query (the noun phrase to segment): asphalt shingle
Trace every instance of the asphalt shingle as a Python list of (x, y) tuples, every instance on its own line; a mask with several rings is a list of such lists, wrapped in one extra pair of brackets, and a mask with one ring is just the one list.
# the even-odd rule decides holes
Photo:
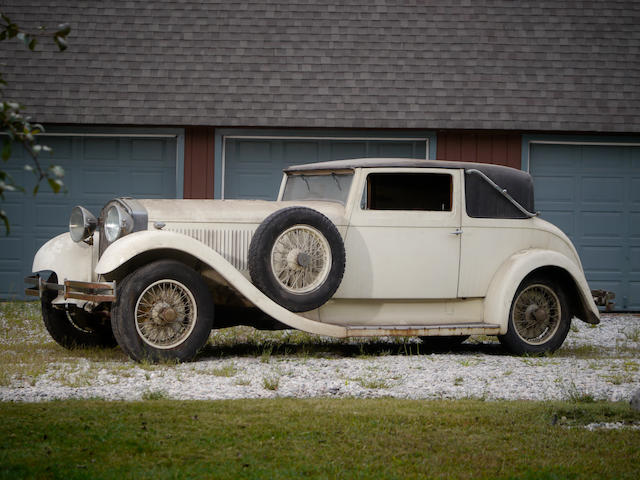
[(61, 53), (44, 41), (34, 53), (11, 41), (0, 42), (1, 69), (8, 84), (3, 96), (21, 101), (35, 119), (42, 122), (69, 123), (300, 127), (559, 130), (640, 133), (640, 1), (479, 1), (467, 2), (379, 0), (305, 1), (144, 1), (80, 2), (9, 0), (0, 8), (16, 22), (31, 29), (68, 22), (72, 27), (68, 51)]

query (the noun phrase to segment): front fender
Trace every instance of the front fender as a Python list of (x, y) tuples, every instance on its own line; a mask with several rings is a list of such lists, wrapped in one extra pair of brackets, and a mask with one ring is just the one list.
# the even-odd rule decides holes
[(549, 267), (557, 267), (567, 272), (574, 280), (580, 295), (580, 301), (589, 318), (583, 320), (593, 323), (599, 323), (599, 312), (595, 304), (582, 269), (563, 254), (554, 251), (539, 249), (530, 249), (514, 254), (503, 263), (494, 276), (489, 287), (485, 300), (484, 313), (485, 322), (496, 324), (500, 324), (500, 334), (506, 334), (508, 326), (508, 318), (512, 301), (519, 286), (523, 279), (532, 272), (540, 268)]
[(58, 235), (47, 242), (36, 253), (33, 261), (32, 272), (39, 272), (49, 270), (55, 272), (60, 283), (67, 279), (72, 280), (89, 282), (93, 280), (92, 265), (93, 247), (83, 242), (75, 243), (71, 238), (69, 232)]
[(217, 252), (206, 245), (191, 237), (175, 232), (155, 230), (148, 230), (130, 234), (115, 242), (106, 249), (95, 269), (96, 273), (103, 275), (110, 273), (139, 255), (155, 250), (171, 250), (183, 252), (196, 258), (213, 269), (240, 293), (254, 305), (268, 315), (289, 326), (312, 333), (340, 337), (344, 337), (348, 334), (346, 328), (311, 320), (289, 311), (273, 301), (256, 288), (247, 278)]

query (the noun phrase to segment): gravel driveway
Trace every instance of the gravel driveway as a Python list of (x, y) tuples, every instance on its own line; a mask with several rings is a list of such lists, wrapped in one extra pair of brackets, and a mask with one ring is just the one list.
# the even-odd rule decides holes
[[(215, 347), (192, 363), (177, 365), (138, 365), (124, 358), (110, 359), (76, 356), (52, 361), (35, 376), (9, 373), (0, 387), (0, 401), (40, 401), (68, 398), (97, 398), (113, 400), (132, 400), (156, 398), (189, 399), (216, 399), (329, 396), (342, 397), (392, 397), (413, 399), (469, 398), (546, 400), (559, 399), (585, 399), (628, 400), (640, 386), (640, 315), (603, 315), (602, 322), (596, 328), (575, 320), (564, 346), (554, 355), (546, 357), (517, 357), (506, 355), (490, 337), (473, 337), (452, 353), (415, 353), (419, 340), (409, 339), (414, 354), (398, 354), (397, 342), (389, 341), (394, 348), (372, 355), (324, 355), (320, 354), (250, 355), (216, 354)], [(334, 342), (330, 339), (318, 338), (318, 342)]]

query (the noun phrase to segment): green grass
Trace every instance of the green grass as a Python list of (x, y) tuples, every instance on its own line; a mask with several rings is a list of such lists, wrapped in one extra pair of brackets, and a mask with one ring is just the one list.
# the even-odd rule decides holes
[(151, 393), (145, 402), (68, 401), (33, 404), (0, 403), (0, 478), (120, 479), (211, 478), (225, 479), (248, 478), (494, 478), (498, 479), (523, 478), (542, 479), (563, 478), (636, 478), (640, 463), (640, 431), (630, 429), (590, 431), (580, 427), (593, 422), (640, 422), (640, 415), (625, 404), (603, 403), (432, 401), (332, 399), (295, 400), (291, 399), (200, 402), (169, 401)]

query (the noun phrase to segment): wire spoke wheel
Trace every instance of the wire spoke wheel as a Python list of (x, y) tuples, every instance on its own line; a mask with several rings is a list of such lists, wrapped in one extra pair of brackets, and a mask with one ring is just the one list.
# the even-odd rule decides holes
[(514, 302), (512, 312), (512, 320), (515, 331), (520, 338), (530, 345), (542, 345), (554, 336), (560, 325), (562, 317), (562, 309), (560, 299), (551, 287), (541, 284), (531, 284), (521, 291)]
[(197, 311), (196, 302), (192, 293), (186, 286), (176, 280), (164, 279), (155, 282), (148, 286), (139, 296), (135, 308), (135, 323), (136, 329), (142, 340), (154, 348), (163, 349), (173, 348), (185, 341), (190, 335), (196, 325)]
[(248, 264), (250, 276), (254, 285), (273, 301), (293, 312), (301, 312), (313, 310), (325, 304), (337, 290), (344, 274), (346, 260), (343, 240), (338, 229), (331, 220), (318, 211), (309, 208), (296, 206), (284, 208), (269, 215), (258, 227), (251, 240), (248, 255)]
[(295, 294), (302, 294), (314, 291), (325, 282), (331, 268), (332, 258), (330, 246), (323, 234), (316, 229), (308, 225), (295, 225), (283, 232), (276, 238), (271, 251), (271, 265), (274, 276), (282, 287), (288, 292)]
[[(57, 292), (44, 292), (41, 301), (42, 316), (45, 327), (55, 341), (65, 348), (70, 349), (81, 347), (113, 347), (117, 344), (112, 331), (110, 321), (96, 313), (90, 313), (71, 305), (67, 309), (55, 307), (52, 303), (53, 299), (57, 296)], [(48, 278), (48, 283), (57, 283), (57, 277), (53, 274)]]

